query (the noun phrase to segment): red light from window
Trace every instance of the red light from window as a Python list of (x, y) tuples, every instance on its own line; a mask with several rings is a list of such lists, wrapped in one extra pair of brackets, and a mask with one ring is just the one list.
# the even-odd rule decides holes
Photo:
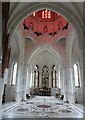
[(46, 9), (42, 11), (42, 18), (51, 18), (51, 11), (49, 11)]
[(48, 18), (51, 18), (51, 11), (48, 11)]
[(36, 15), (35, 11), (33, 14), (34, 18)]
[(42, 18), (44, 18), (44, 11), (42, 11)]
[(45, 18), (48, 18), (48, 10), (46, 8), (45, 13)]

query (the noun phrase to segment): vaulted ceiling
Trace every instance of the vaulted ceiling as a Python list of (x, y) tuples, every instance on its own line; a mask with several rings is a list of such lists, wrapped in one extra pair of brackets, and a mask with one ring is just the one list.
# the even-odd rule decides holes
[[(58, 13), (56, 13), (47, 9), (42, 10), (37, 12), (35, 12), (29, 16), (28, 16), (19, 24), (18, 28), (21, 32), (22, 33), (24, 38), (29, 38), (29, 36), (35, 40), (38, 42), (36, 43), (40, 43), (40, 44), (44, 42), (52, 43), (53, 41), (58, 40), (58, 47), (59, 45), (65, 47), (66, 43), (66, 38), (67, 38), (69, 34), (72, 29), (72, 26), (68, 20)], [(63, 39), (60, 38), (62, 37)], [(61, 41), (62, 39), (62, 43)]]
[[(37, 65), (36, 64), (41, 67), (43, 67), (45, 65), (51, 67), (55, 64), (57, 65), (55, 66), (59, 66), (62, 62), (59, 57), (61, 57), (60, 54), (62, 54), (64, 60), (65, 60), (66, 54), (66, 45), (69, 35), (73, 28), (69, 21), (61, 15), (58, 13), (53, 12), (48, 9), (42, 9), (42, 10), (35, 12), (34, 12), (29, 16), (28, 16), (19, 24), (17, 28), (21, 33), (24, 39), (25, 43), (25, 57), (27, 62), (30, 58), (31, 54), (33, 55), (35, 49), (39, 49), (38, 50), (34, 55), (35, 56), (31, 58), (30, 63), (33, 66)], [(50, 51), (49, 46), (54, 47), (56, 52), (55, 55), (52, 51), (52, 48)], [(43, 50), (42, 47), (39, 46), (43, 46)], [(59, 54), (59, 56), (56, 55)], [(49, 49), (46, 49), (47, 48)]]
[[(22, 3), (15, 5), (12, 3), (11, 5), (10, 15), (12, 15), (17, 16), (13, 23), (17, 20), (18, 20), (16, 24), (17, 26), (15, 31), (19, 32), (19, 33), (23, 40), (22, 42), (24, 43), (24, 47), (22, 47), (22, 49), (24, 48), (24, 51), (25, 63), (28, 64), (28, 61), (32, 61), (30, 63), (33, 65), (39, 64), (41, 66), (45, 66), (43, 65), (47, 64), (47, 66), (52, 66), (53, 64), (60, 65), (64, 60), (64, 63), (67, 63), (67, 52), (72, 51), (72, 48), (73, 46), (71, 42), (73, 38), (74, 39), (73, 43), (75, 40), (75, 36), (71, 36), (71, 32), (76, 33), (74, 28), (72, 24), (72, 19), (70, 19), (71, 15), (69, 12), (70, 16), (68, 14), (68, 20), (66, 14), (65, 15), (63, 11), (64, 7), (59, 13), (59, 10), (54, 8), (50, 9), (50, 3), (40, 3), (39, 7), (42, 6), (46, 6), (41, 8), (37, 8), (36, 7), (35, 11), (30, 9), (29, 11), (28, 8), (30, 8), (30, 4), (29, 3), (25, 4), (27, 3), (22, 4)], [(51, 53), (50, 49), (46, 50), (46, 46), (47, 47), (50, 46), (55, 49), (56, 52), (54, 56), (53, 53)], [(8, 24), (9, 30), (11, 28), (13, 24), (11, 26), (10, 24), (12, 20), (12, 16)], [(16, 15), (21, 11), (19, 11), (21, 8), (22, 13), (18, 16)], [(70, 4), (68, 3), (67, 9), (69, 5), (71, 5), (71, 10), (73, 10), (72, 7), (74, 7)], [(56, 3), (57, 7), (62, 3)], [(35, 55), (34, 52), (35, 50), (38, 50)], [(13, 8), (16, 8), (14, 13), (13, 11), (13, 9)], [(64, 2), (62, 6), (66, 6)], [(44, 46), (43, 49), (41, 49), (43, 48), (39, 46)], [(34, 3), (31, 3), (31, 5), (34, 5)], [(34, 57), (31, 57), (31, 55), (34, 55)], [(37, 4), (38, 3), (35, 3), (35, 7)], [(67, 12), (69, 11), (64, 10)], [(79, 16), (78, 12), (77, 15)], [(59, 56), (55, 55), (58, 54)], [(51, 6), (53, 7), (55, 5)], [(13, 14), (11, 14), (12, 12), (13, 12)], [(51, 10), (54, 9), (53, 11)], [(20, 15), (22, 14), (23, 16)], [(21, 53), (21, 48), (20, 50)], [(53, 4), (55, 3), (51, 3)], [(71, 49), (70, 47), (71, 45)], [(40, 49), (38, 49), (39, 47)], [(25, 9), (26, 8), (28, 9)], [(22, 11), (23, 10), (25, 11)], [(54, 12), (55, 11), (57, 12)], [(62, 62), (59, 62), (60, 61)]]

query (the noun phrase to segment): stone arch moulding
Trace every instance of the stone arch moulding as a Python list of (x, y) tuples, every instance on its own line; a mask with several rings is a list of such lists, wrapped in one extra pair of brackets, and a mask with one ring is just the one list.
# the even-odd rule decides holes
[(29, 35), (25, 38), (28, 39), (29, 39), (34, 43), (36, 43), (37, 39), (36, 37)]
[(60, 61), (61, 66), (64, 65), (63, 57), (61, 53), (55, 48), (53, 48), (55, 47), (47, 43), (43, 43), (45, 44), (40, 45), (34, 49), (32, 51), (29, 56), (28, 60), (28, 64), (29, 66), (31, 59), (32, 59), (34, 55), (35, 57), (37, 53), (37, 55), (44, 50), (50, 51), (51, 53), (51, 55), (52, 53), (55, 58), (57, 57)]
[[(18, 30), (14, 31), (13, 35), (14, 33), (14, 38), (15, 38), (18, 49), (19, 58), (23, 63), (24, 53), (24, 47), (23, 40), (18, 31), (16, 31)], [(12, 38), (11, 37), (11, 39), (12, 39)]]
[[(52, 2), (49, 3), (45, 2), (41, 3), (43, 2), (39, 3), (37, 2), (33, 4), (34, 3), (27, 2), (29, 3), (25, 4), (24, 8), (21, 9), (23, 10), (19, 10), (16, 14), (15, 16), (15, 13), (12, 17), (12, 12), (8, 22), (8, 31), (10, 34), (11, 35), (14, 30), (19, 23), (27, 16), (31, 14), (35, 11), (40, 11), (38, 10), (44, 9), (46, 8), (55, 12), (58, 12), (62, 15), (69, 20), (69, 21), (74, 27), (76, 31), (80, 41), (81, 39), (81, 37), (83, 33), (82, 30), (83, 25), (82, 27), (81, 17), (80, 19), (79, 16), (76, 15), (74, 11), (72, 11), (72, 9), (67, 6), (62, 2), (63, 3), (59, 2), (50, 3)], [(19, 8), (19, 2), (17, 6), (15, 9), (17, 9), (18, 6)], [(77, 10), (76, 12), (78, 13)]]

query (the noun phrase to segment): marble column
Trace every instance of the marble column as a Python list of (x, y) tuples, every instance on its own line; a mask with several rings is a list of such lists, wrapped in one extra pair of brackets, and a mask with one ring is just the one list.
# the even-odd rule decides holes
[(60, 75), (60, 70), (59, 68), (56, 74), (57, 84), (58, 88), (61, 88), (61, 84)]
[(74, 103), (75, 101), (75, 95), (74, 97), (75, 94), (74, 89), (74, 85), (73, 72), (73, 68), (71, 67), (67, 68), (66, 69), (66, 75), (67, 89), (67, 94), (68, 100), (70, 103)]
[(32, 82), (32, 69), (30, 72), (30, 88), (32, 88), (33, 87)]
[(22, 91), (22, 101), (26, 100), (26, 91), (27, 87), (26, 89), (27, 76), (27, 65), (24, 65), (23, 68), (24, 69), (23, 74), (23, 78)]
[(33, 70), (32, 79), (32, 84), (34, 88), (34, 72)]
[(53, 87), (52, 86), (52, 82), (51, 71), (49, 71), (49, 88)]
[(42, 87), (42, 71), (39, 71), (39, 87)]
[(66, 72), (65, 68), (62, 68), (60, 73), (61, 75), (60, 79), (61, 81), (61, 94), (65, 95), (64, 96), (64, 101), (66, 101)]
[(26, 89), (27, 87), (26, 93), (29, 94), (30, 92), (30, 76), (31, 72), (30, 71), (30, 67), (28, 65), (27, 69), (27, 73), (26, 71), (27, 75), (26, 80), (26, 87), (27, 85)]
[(17, 79), (16, 92), (16, 101), (22, 101), (22, 93), (23, 89), (22, 91), (23, 85), (23, 63), (20, 62), (18, 68), (18, 72), (17, 76), (18, 74)]
[(26, 100), (26, 81), (27, 80), (23, 79), (23, 83), (22, 90), (22, 101)]
[(32, 70), (32, 87), (34, 87), (34, 70)]

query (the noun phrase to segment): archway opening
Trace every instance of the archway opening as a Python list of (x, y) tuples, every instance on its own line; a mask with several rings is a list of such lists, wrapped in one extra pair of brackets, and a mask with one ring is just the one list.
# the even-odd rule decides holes
[[(36, 105), (31, 108), (36, 112), (36, 110), (41, 112), (43, 107), (44, 111), (46, 116), (46, 112), (52, 107), (51, 112), (55, 112), (52, 110), (56, 109), (56, 108), (52, 106), (58, 105), (62, 105), (63, 101), (61, 103), (60, 100), (64, 100), (65, 103), (66, 102), (75, 102), (75, 98), (74, 91), (75, 93), (73, 74), (73, 66), (72, 59), (73, 55), (78, 51), (74, 51), (73, 46), (71, 47), (72, 49), (67, 48), (67, 42), (71, 40), (75, 42), (75, 38), (73, 34), (70, 34), (71, 32), (73, 33), (74, 31), (72, 24), (66, 20), (63, 16), (56, 12), (56, 13), (47, 8), (46, 9), (42, 9), (36, 12), (36, 11), (32, 13), (19, 24), (14, 32), (16, 31), (20, 34), (23, 39), (24, 47), (24, 63), (23, 65), (20, 58), (18, 61), (19, 56), (17, 54), (17, 57), (14, 50), (12, 55), (11, 62), (16, 58), (17, 58), (19, 67), (18, 71), (17, 82), (17, 86), (14, 86), (16, 95), (15, 97), (17, 101), (27, 100), (26, 98), (26, 94), (30, 94), (32, 98), (33, 97), (37, 95), (38, 95), (37, 99), (41, 100), (40, 105)], [(25, 109), (23, 105), (20, 106), (22, 107), (14, 109), (15, 113), (16, 111), (21, 112), (30, 111), (30, 109), (26, 108)], [(39, 98), (39, 92), (41, 96), (42, 95), (47, 96), (47, 95), (52, 96), (49, 98), (53, 97), (51, 101), (47, 104), (47, 97), (45, 98)], [(72, 110), (70, 106), (70, 111), (65, 105), (66, 109), (58, 109), (58, 112), (64, 113), (65, 112), (73, 112), (73, 108)], [(69, 54), (69, 49), (71, 52), (70, 58), (70, 63), (67, 55), (67, 51)], [(33, 100), (32, 102), (26, 101), (26, 106), (28, 104), (32, 105), (34, 104)], [(38, 92), (38, 89), (34, 89), (33, 87), (40, 87)], [(59, 101), (56, 103), (54, 102), (58, 98)], [(53, 101), (56, 105), (49, 103)], [(22, 48), (18, 48), (19, 53), (21, 49)], [(22, 54), (19, 54), (20, 56), (22, 58)], [(13, 44), (11, 46), (13, 49)], [(54, 96), (56, 98), (54, 101)], [(55, 89), (55, 88), (59, 88), (60, 89)], [(40, 46), (40, 48), (37, 47)], [(42, 102), (43, 105), (41, 105)], [(28, 98), (30, 97), (29, 95)]]

